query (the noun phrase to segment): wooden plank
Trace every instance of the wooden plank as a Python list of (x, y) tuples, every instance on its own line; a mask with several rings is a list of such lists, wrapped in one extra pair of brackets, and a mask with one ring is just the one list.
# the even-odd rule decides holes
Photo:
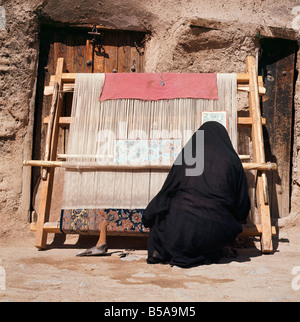
[[(243, 232), (238, 236), (241, 237), (250, 237), (261, 236), (262, 232), (262, 226), (259, 224), (255, 225), (243, 225)], [(44, 224), (44, 230), (48, 233), (54, 233), (58, 234), (62, 233), (60, 229), (60, 222), (49, 222)], [(110, 236), (148, 236), (148, 233), (130, 232), (121, 232), (107, 231), (107, 235)], [(35, 222), (30, 225), (30, 231), (36, 231), (37, 227)], [(276, 234), (276, 227), (272, 225), (272, 235), (275, 236)]]
[[(71, 117), (60, 117), (59, 120), (59, 125), (62, 127), (69, 127), (71, 122)], [(45, 117), (43, 122), (44, 124), (48, 124), (49, 120), (49, 117)]]
[(91, 67), (87, 65), (87, 60), (86, 53), (87, 55), (86, 40), (87, 36), (85, 32), (78, 32), (78, 30), (75, 34), (73, 31), (73, 51), (74, 55), (72, 58), (73, 64), (72, 68), (73, 70), (68, 72), (79, 73), (91, 72), (87, 69)]
[[(78, 73), (82, 73), (86, 72), (86, 43), (87, 33), (81, 30), (65, 29), (57, 28), (53, 30), (54, 36), (54, 46), (55, 50), (53, 56), (49, 56), (49, 60), (54, 61), (55, 64), (58, 58), (64, 58), (65, 62), (65, 72), (73, 74)], [(52, 76), (55, 77), (55, 75)]]
[[(252, 126), (252, 119), (249, 117), (238, 117), (238, 125), (240, 126), (247, 127)], [(59, 125), (62, 127), (67, 127), (69, 126), (71, 121), (71, 117), (60, 117), (59, 121)], [(43, 121), (44, 124), (48, 124), (49, 120), (49, 117), (45, 117)], [(262, 118), (262, 125), (266, 125), (266, 119), (264, 118)]]
[[(54, 173), (55, 168), (50, 169), (46, 180), (41, 182), (41, 186), (40, 201), (38, 217), (36, 235), (35, 246), (40, 249), (45, 249), (47, 242), (47, 232), (44, 231), (44, 225), (49, 219), (49, 215), (51, 203), (51, 199), (53, 187)], [(56, 114), (55, 115), (53, 126), (53, 132), (51, 142), (51, 150), (49, 160), (56, 160), (57, 149), (59, 129), (59, 117), (60, 117), (63, 104), (63, 98), (61, 94), (58, 97)], [(57, 61), (56, 75), (55, 80), (58, 83), (59, 89), (62, 85), (62, 74), (65, 68), (64, 59), (60, 57)]]
[[(263, 115), (268, 119), (268, 123), (264, 129), (264, 138), (265, 150), (266, 156), (268, 160), (276, 162), (277, 161), (272, 151), (273, 147), (273, 136), (277, 130), (274, 127), (274, 109), (276, 102), (275, 98), (276, 98), (275, 90), (274, 86), (270, 87), (270, 80), (273, 85), (274, 79), (273, 75), (277, 74), (276, 73), (276, 61), (269, 66), (268, 71), (262, 71), (264, 75), (264, 80), (267, 91), (266, 100), (262, 104)], [(268, 175), (269, 201), (271, 214), (274, 218), (278, 217), (278, 206), (276, 193), (274, 185), (274, 173)], [(268, 56), (272, 53), (268, 53), (268, 51), (263, 50), (263, 55), (262, 59), (265, 60), (266, 53)], [(268, 77), (265, 75), (269, 73)]]
[(67, 66), (66, 62), (67, 52), (66, 35), (65, 31), (59, 28), (59, 29), (56, 30), (54, 34), (54, 55), (52, 59), (53, 59), (54, 63), (58, 61), (59, 58), (64, 57), (65, 71), (67, 71), (69, 67), (69, 62)]
[(294, 79), (295, 57), (295, 47), (293, 52), (292, 52), (287, 56), (278, 61), (277, 65), (276, 82), (276, 104), (274, 107), (274, 129), (276, 129), (273, 135), (273, 153), (276, 157), (276, 162), (281, 165), (278, 171), (278, 176), (274, 182), (278, 203), (279, 217), (284, 217), (289, 215), (290, 211), (290, 177), (291, 161), (292, 139), (292, 127), (294, 91)]
[(119, 33), (118, 54), (118, 72), (121, 73), (127, 72), (128, 73), (130, 72), (131, 62), (131, 58), (130, 60), (131, 55), (130, 40), (130, 32), (124, 31), (120, 31)]
[[(74, 62), (75, 50), (74, 45), (75, 37), (74, 33), (70, 32), (65, 35), (66, 49), (66, 55), (64, 56), (61, 55), (60, 57), (64, 57), (65, 58), (66, 70), (71, 73), (71, 72), (74, 73), (75, 72), (74, 67)], [(76, 55), (77, 57), (77, 52)]]
[(105, 51), (106, 55), (104, 57), (104, 72), (106, 73), (110, 73), (118, 71), (118, 32), (114, 31), (106, 31), (105, 34)]
[(295, 59), (296, 46), (295, 42), (279, 39), (264, 39), (262, 45), (262, 55), (260, 64), (267, 93), (266, 98), (262, 104), (263, 115), (268, 119), (264, 134), (266, 150), (266, 158), (271, 161), (278, 163), (278, 172), (271, 173), (268, 179), (271, 214), (275, 218), (288, 216), (290, 209), (290, 181), (292, 140), (293, 114), (293, 102), (294, 96), (293, 89), (294, 81)]
[[(92, 44), (88, 38), (86, 41), (85, 64), (85, 72), (88, 73), (92, 73), (94, 68), (94, 49)], [(76, 74), (73, 74), (68, 76), (73, 78), (70, 80), (69, 81), (71, 82), (75, 82)], [(64, 82), (68, 81), (65, 77), (64, 77), (65, 75), (61, 76), (63, 77)]]
[[(246, 73), (237, 73), (237, 83), (240, 84), (249, 84), (249, 74), (248, 72)], [(258, 80), (259, 86), (262, 86), (263, 88), (263, 80), (262, 76), (258, 76)]]
[[(239, 126), (246, 126), (244, 127), (252, 126), (252, 124), (253, 122), (251, 117), (238, 117), (238, 121), (237, 122)], [(265, 118), (261, 118), (261, 121), (262, 125), (266, 125), (266, 120)]]
[[(94, 44), (93, 59), (93, 73), (103, 73), (104, 71), (104, 63), (106, 54), (105, 50), (105, 46), (104, 46), (101, 44), (96, 44), (95, 46)], [(105, 37), (104, 33), (101, 33), (102, 40), (104, 40), (104, 36)]]
[[(247, 86), (248, 83), (249, 85), (249, 74), (247, 73), (238, 73), (237, 76), (237, 83), (240, 84), (242, 85), (240, 86)], [(76, 77), (76, 73), (63, 73), (62, 76), (63, 81), (65, 82), (74, 83)], [(53, 86), (55, 75), (52, 75), (50, 80), (50, 84), (51, 86), (51, 82)], [(261, 81), (260, 85), (258, 86), (264, 87), (262, 79), (262, 76), (258, 76), (258, 77)], [(128, 66), (130, 65), (129, 63)], [(119, 52), (119, 49), (118, 50)]]
[[(249, 92), (249, 86), (246, 84), (238, 84), (237, 90), (240, 91), (245, 92)], [(261, 86), (259, 86), (259, 94), (260, 96), (264, 96), (266, 94), (266, 90), (265, 87)]]
[[(58, 95), (59, 86), (57, 82), (55, 82), (54, 87), (54, 89), (52, 101), (50, 113), (48, 126), (46, 140), (46, 144), (44, 160), (47, 161), (49, 160), (51, 150), (51, 140), (52, 136), (54, 119), (56, 110)], [(48, 172), (46, 168), (44, 168), (43, 167), (41, 176), (42, 180), (46, 180), (47, 176), (47, 172)]]
[[(97, 156), (95, 155), (74, 155), (62, 154), (58, 154), (57, 157), (58, 160), (66, 160), (68, 157), (73, 158), (82, 158), (83, 156), (87, 158), (94, 158)], [(239, 155), (239, 158), (242, 160), (249, 160), (251, 158), (250, 155)]]
[[(53, 61), (53, 73), (56, 73), (56, 65), (59, 58), (62, 57), (64, 58), (65, 71), (71, 72), (73, 64), (71, 57), (72, 53), (69, 54), (68, 51), (72, 46), (73, 39), (67, 29), (63, 28), (53, 28), (52, 31), (54, 35), (54, 50), (53, 57), (49, 56), (48, 59)], [(58, 133), (58, 141), (57, 146), (60, 151), (64, 150), (63, 149), (64, 143), (64, 131), (59, 128)], [(58, 88), (60, 89), (63, 87), (61, 86)]]
[[(248, 83), (249, 85), (249, 74), (247, 73), (238, 73), (237, 76), (237, 82), (238, 84), (242, 84), (242, 86), (247, 86)], [(65, 82), (74, 83), (76, 77), (76, 73), (63, 73), (62, 76), (63, 81)], [(50, 81), (49, 85), (52, 85), (53, 86), (55, 75), (52, 75), (50, 79)], [(259, 81), (260, 79), (259, 86), (264, 87), (262, 79), (262, 76), (258, 76)], [(119, 53), (120, 49), (120, 47), (118, 50)], [(129, 63), (128, 66), (130, 65)], [(127, 49), (128, 51), (128, 48)]]
[[(110, 51), (110, 55), (109, 52), (110, 49), (106, 49), (106, 53), (105, 57), (106, 59), (104, 65), (104, 72), (107, 73), (112, 72), (116, 72), (117, 68), (113, 66), (117, 66), (117, 62), (116, 58), (117, 56), (116, 52), (116, 48), (115, 48)], [(132, 60), (131, 72), (136, 72), (142, 68), (141, 64), (142, 64), (141, 60), (143, 59), (137, 55), (135, 59), (134, 57)], [(65, 92), (70, 92), (74, 91), (74, 88), (75, 84), (73, 83), (68, 83), (63, 85), (63, 89), (61, 89)], [(49, 86), (45, 86), (44, 94), (45, 96), (49, 96), (53, 94), (53, 85)], [(249, 86), (240, 85), (239, 84), (237, 89), (238, 91), (249, 92)], [(259, 92), (260, 96), (264, 96), (267, 90), (263, 87), (259, 87)], [(113, 54), (115, 58), (114, 62), (110, 63), (108, 57), (113, 57)], [(135, 51), (134, 50), (131, 46), (131, 51)]]
[[(254, 161), (260, 163), (265, 163), (264, 146), (262, 124), (261, 119), (260, 102), (258, 90), (258, 82), (256, 66), (256, 62), (254, 57), (248, 57), (246, 63), (247, 72), (249, 73), (249, 85), (250, 89), (249, 96), (249, 104), (250, 116), (253, 120), (252, 131), (252, 141)], [(265, 190), (266, 182), (263, 177), (264, 173), (262, 173), (257, 175), (256, 195), (256, 199), (258, 211), (260, 217), (262, 228), (261, 245), (263, 253), (269, 253), (273, 251), (272, 237), (271, 230), (271, 223), (269, 206), (266, 202), (265, 198), (266, 198)]]
[[(239, 237), (250, 237), (261, 236), (263, 231), (262, 225), (258, 224), (254, 225), (243, 225), (243, 231), (240, 235), (239, 233)], [(276, 227), (274, 226), (272, 226), (271, 229), (272, 236), (276, 236), (277, 232), (276, 231)]]
[[(129, 170), (139, 170), (143, 171), (152, 170), (170, 170), (173, 164), (167, 165), (158, 165), (152, 164), (142, 165), (122, 164), (118, 164), (114, 163), (104, 164), (93, 162), (80, 162), (82, 163), (74, 162), (55, 161), (35, 160), (24, 160), (23, 163), (24, 166), (38, 166), (43, 167), (54, 168), (59, 167), (77, 171), (113, 171), (120, 170), (124, 171)], [(246, 170), (255, 170), (268, 171), (277, 169), (277, 163), (249, 163), (243, 163), (243, 168)]]

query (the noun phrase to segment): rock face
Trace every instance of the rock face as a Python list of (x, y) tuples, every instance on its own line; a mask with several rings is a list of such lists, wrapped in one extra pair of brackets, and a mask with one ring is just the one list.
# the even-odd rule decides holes
[[(21, 206), (26, 194), (30, 193), (30, 187), (23, 188), (23, 177), (28, 169), (23, 172), (22, 165), (22, 160), (26, 151), (30, 157), (31, 153), (28, 139), (31, 128), (30, 123), (31, 121), (30, 106), (33, 99), (37, 66), (38, 50), (38, 30), (39, 28), (38, 19), (34, 11), (35, 6), (34, 2), (10, 1), (0, 4), (4, 9), (5, 15), (5, 24), (0, 32), (0, 150), (0, 216), (3, 223), (0, 236), (7, 231), (11, 231), (15, 227), (24, 226), (27, 220), (27, 214)], [(25, 142), (28, 142), (26, 150)]]
[[(0, 216), (6, 230), (16, 227), (22, 228), (27, 221), (27, 212), (30, 200), (30, 170), (22, 168), (22, 159), (31, 159), (32, 149), (32, 134), (34, 118), (35, 82), (37, 73), (39, 46), (39, 24), (74, 25), (86, 26), (95, 24), (114, 29), (148, 31), (151, 35), (146, 45), (146, 72), (229, 72), (244, 71), (246, 56), (256, 54), (260, 36), (286, 38), (299, 41), (300, 17), (300, 8), (296, 6), (294, 1), (275, 2), (271, 0), (250, 1), (246, 0), (221, 0), (217, 2), (210, 0), (178, 0), (154, 1), (129, 0), (125, 2), (121, 0), (112, 1), (104, 0), (97, 1), (85, 0), (77, 0), (75, 6), (73, 0), (65, 0), (58, 2), (54, 0), (8, 0), (0, 2), (0, 152)], [(295, 117), (292, 182), (292, 211), (297, 212), (300, 206), (300, 132), (300, 80), (295, 85)], [(246, 106), (246, 100), (241, 96), (239, 101)], [(298, 56), (298, 71), (300, 61)]]

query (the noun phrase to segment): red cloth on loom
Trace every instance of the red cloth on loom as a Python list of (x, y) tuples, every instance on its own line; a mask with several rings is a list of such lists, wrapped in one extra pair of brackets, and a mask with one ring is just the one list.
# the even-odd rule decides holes
[(100, 101), (115, 99), (130, 99), (155, 100), (181, 98), (191, 98), (214, 99), (218, 99), (217, 80), (217, 75), (213, 73), (144, 73), (107, 73), (105, 76), (105, 80), (102, 92), (100, 97)]

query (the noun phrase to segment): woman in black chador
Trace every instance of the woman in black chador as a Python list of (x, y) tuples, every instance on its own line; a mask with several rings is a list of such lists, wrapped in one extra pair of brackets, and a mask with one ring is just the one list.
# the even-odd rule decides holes
[(199, 140), (196, 132), (189, 143), (185, 146), (178, 158), (182, 159), (182, 165), (174, 164), (161, 190), (149, 204), (144, 212), (142, 220), (145, 227), (150, 227), (150, 233), (148, 243), (148, 263), (168, 263), (182, 267), (194, 266), (210, 262), (217, 262), (222, 253), (223, 247), (234, 243), (237, 236), (242, 230), (242, 222), (246, 219), (250, 209), (247, 181), (241, 162), (233, 147), (227, 132), (223, 126), (216, 122), (207, 122), (198, 129), (204, 131), (204, 170), (201, 175), (187, 175), (187, 171), (196, 167), (187, 161), (191, 151), (187, 147), (192, 147), (192, 155), (196, 162), (201, 162), (199, 152), (203, 150), (203, 143)]

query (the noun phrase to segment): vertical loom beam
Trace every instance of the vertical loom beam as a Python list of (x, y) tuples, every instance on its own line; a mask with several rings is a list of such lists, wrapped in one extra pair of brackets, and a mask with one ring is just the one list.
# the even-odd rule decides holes
[[(249, 73), (249, 104), (250, 116), (252, 119), (252, 139), (254, 162), (264, 163), (265, 161), (263, 134), (261, 116), (259, 92), (258, 78), (256, 66), (256, 62), (254, 57), (248, 57), (246, 63), (247, 72)], [(261, 246), (262, 253), (271, 253), (273, 250), (270, 210), (266, 194), (266, 186), (265, 173), (257, 173), (256, 182), (256, 197), (258, 212), (259, 213), (262, 227)]]
[[(51, 202), (52, 192), (53, 188), (54, 172), (55, 168), (49, 170), (48, 175), (46, 179), (41, 181), (41, 191), (39, 209), (37, 224), (36, 229), (36, 237), (35, 246), (39, 249), (45, 249), (47, 244), (47, 232), (43, 230), (45, 222), (49, 221), (49, 217)], [(54, 118), (53, 127), (51, 137), (50, 153), (49, 160), (52, 161), (56, 160), (58, 139), (59, 129), (59, 119), (61, 115), (63, 103), (63, 97), (61, 92), (58, 95), (56, 112)], [(65, 63), (63, 58), (58, 58), (55, 78), (55, 82), (57, 82), (59, 90), (63, 89), (62, 88), (62, 74), (65, 68)]]
[[(45, 161), (49, 160), (51, 149), (51, 142), (53, 130), (53, 124), (56, 111), (58, 95), (58, 92), (59, 86), (57, 82), (55, 82), (54, 87), (52, 99), (51, 107), (48, 125), (46, 140), (46, 146), (44, 159)], [(42, 172), (41, 176), (42, 180), (46, 180), (48, 173), (48, 169), (46, 168), (42, 168)]]

